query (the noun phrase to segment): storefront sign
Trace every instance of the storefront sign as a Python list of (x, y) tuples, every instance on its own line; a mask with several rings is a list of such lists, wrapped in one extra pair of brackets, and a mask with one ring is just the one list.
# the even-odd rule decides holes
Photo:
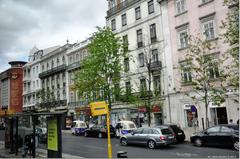
[(145, 106), (141, 106), (138, 108), (138, 112), (144, 113), (148, 111), (147, 110)]
[(47, 141), (48, 150), (58, 151), (58, 140), (57, 125), (57, 119), (55, 118), (56, 119), (52, 119), (48, 121), (48, 126), (47, 131), (48, 129), (48, 143)]
[(107, 114), (108, 110), (108, 106), (105, 101), (101, 102), (94, 102), (90, 103), (91, 110), (92, 116), (95, 116)]
[(154, 105), (152, 108), (152, 112), (160, 112), (160, 106)]

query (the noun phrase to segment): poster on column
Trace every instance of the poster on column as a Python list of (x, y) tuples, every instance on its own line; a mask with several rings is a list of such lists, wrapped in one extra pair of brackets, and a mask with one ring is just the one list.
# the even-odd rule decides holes
[(48, 139), (47, 144), (48, 150), (58, 151), (58, 140), (57, 125), (57, 119), (55, 118), (51, 118), (53, 119), (49, 119), (48, 122), (47, 131), (48, 129)]

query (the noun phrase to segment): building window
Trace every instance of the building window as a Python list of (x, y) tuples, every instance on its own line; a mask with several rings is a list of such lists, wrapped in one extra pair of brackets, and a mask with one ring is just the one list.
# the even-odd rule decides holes
[(131, 94), (131, 86), (130, 81), (129, 81), (125, 83), (126, 90), (126, 94), (129, 95)]
[(154, 4), (153, 0), (150, 0), (148, 3), (148, 13), (151, 14), (154, 12)]
[(112, 20), (111, 21), (111, 25), (112, 31), (116, 30), (116, 20), (114, 19)]
[(139, 67), (144, 67), (144, 55), (145, 54), (141, 53), (137, 56), (139, 56)]
[(141, 19), (141, 13), (140, 6), (136, 8), (135, 9), (135, 16), (136, 20)]
[(181, 72), (182, 82), (184, 83), (188, 83), (192, 82), (192, 80), (191, 67), (188, 65), (186, 65), (182, 64), (181, 68)]
[(153, 24), (151, 25), (150, 26), (150, 31), (151, 43), (153, 43), (157, 41), (156, 34), (156, 26), (157, 25)]
[(159, 50), (156, 49), (152, 50), (152, 63), (158, 63), (158, 51)]
[(127, 72), (129, 71), (129, 58), (125, 58), (124, 61), (124, 71)]
[(178, 35), (179, 33), (179, 48), (186, 48), (188, 45), (188, 34), (187, 29), (185, 30), (179, 31)]
[(185, 0), (176, 0), (176, 13), (179, 14), (184, 12), (185, 10)]
[(161, 89), (160, 76), (153, 76), (153, 80), (154, 94), (157, 95), (155, 96), (160, 95)]
[(128, 36), (126, 35), (124, 36), (123, 37), (123, 43), (124, 47), (123, 45), (123, 51), (126, 52), (128, 51)]
[(76, 61), (79, 61), (79, 54), (77, 52), (76, 57)]
[(203, 24), (203, 33), (208, 41), (209, 40), (216, 38), (215, 37), (215, 33), (214, 24), (213, 20), (209, 21), (208, 21), (204, 23)]
[(62, 63), (65, 64), (65, 57), (63, 55), (62, 59)]
[(126, 14), (124, 14), (121, 16), (122, 20), (122, 26), (128, 25), (127, 24), (127, 19)]
[(51, 64), (52, 66), (50, 67), (54, 68), (54, 60), (53, 59)]
[(142, 36), (142, 29), (138, 29), (140, 30), (137, 30), (137, 44), (138, 48), (142, 47), (143, 46), (143, 42), (142, 39), (143, 41)]
[(146, 95), (147, 86), (146, 85), (146, 79), (144, 78), (142, 79), (140, 79), (140, 94), (142, 97)]

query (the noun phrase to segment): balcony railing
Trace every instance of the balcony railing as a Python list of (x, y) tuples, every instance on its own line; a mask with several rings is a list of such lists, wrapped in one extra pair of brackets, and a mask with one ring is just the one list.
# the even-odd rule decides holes
[(113, 7), (107, 11), (107, 17), (109, 17), (122, 10), (134, 4), (139, 1), (142, 1), (140, 0), (126, 0), (122, 2)]
[(58, 66), (51, 69), (43, 72), (39, 74), (39, 78), (41, 78), (41, 79), (54, 74), (61, 72), (66, 70), (66, 64), (65, 64)]
[(87, 101), (78, 101), (74, 102), (69, 102), (68, 105), (70, 107), (74, 107), (81, 106), (89, 104)]
[(80, 67), (80, 62), (77, 62), (73, 63), (67, 66), (67, 68), (68, 70), (75, 69)]
[(160, 70), (162, 66), (162, 63), (159, 61), (155, 61), (151, 63), (150, 67), (152, 71), (156, 70)]

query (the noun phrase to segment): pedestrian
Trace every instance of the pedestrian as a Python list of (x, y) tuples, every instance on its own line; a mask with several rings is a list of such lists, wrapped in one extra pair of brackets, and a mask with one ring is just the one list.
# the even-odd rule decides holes
[(237, 123), (239, 126), (239, 120), (238, 118)]
[(233, 124), (233, 120), (231, 118), (229, 121), (229, 124)]

